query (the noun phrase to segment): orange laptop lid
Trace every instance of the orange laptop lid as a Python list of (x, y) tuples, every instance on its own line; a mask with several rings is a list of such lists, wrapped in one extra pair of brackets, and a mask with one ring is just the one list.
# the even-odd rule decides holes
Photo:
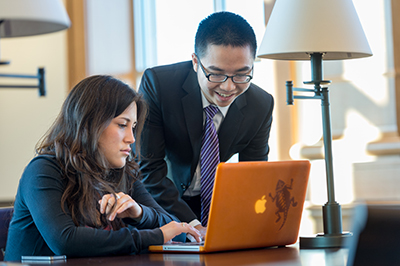
[(162, 252), (172, 251), (195, 252), (213, 252), (218, 251), (289, 245), (297, 242), (310, 169), (310, 162), (305, 160), (296, 161), (220, 163), (217, 168), (207, 230), (204, 245), (194, 245), (190, 243), (170, 244), (149, 247), (149, 251)]

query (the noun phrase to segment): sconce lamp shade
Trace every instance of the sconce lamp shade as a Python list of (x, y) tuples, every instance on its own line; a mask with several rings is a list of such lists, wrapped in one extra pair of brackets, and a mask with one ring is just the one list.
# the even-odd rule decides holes
[(309, 54), (314, 53), (323, 53), (323, 60), (338, 60), (367, 57), (372, 55), (372, 53), (353, 4), (351, 0), (276, 0), (269, 20), (267, 25), (263, 39), (258, 51), (257, 57), (281, 60), (310, 60)]
[(70, 21), (64, 6), (60, 0), (0, 0), (0, 38), (27, 36), (37, 35), (54, 32), (66, 29), (70, 27)]

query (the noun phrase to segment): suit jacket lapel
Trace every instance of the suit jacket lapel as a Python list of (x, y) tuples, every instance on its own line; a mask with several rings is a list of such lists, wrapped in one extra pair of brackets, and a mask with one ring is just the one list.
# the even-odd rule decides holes
[(194, 158), (193, 162), (198, 162), (199, 158), (199, 153), (201, 146), (201, 142), (203, 123), (203, 114), (200, 88), (197, 79), (196, 72), (190, 71), (188, 76), (182, 87), (187, 93), (181, 100), (187, 128), (192, 146), (193, 150)]
[(241, 110), (243, 107), (247, 105), (246, 97), (244, 93), (237, 98), (231, 105), (227, 114), (220, 127), (218, 135), (219, 135), (220, 156), (221, 160), (227, 160), (233, 154), (228, 154), (229, 147), (230, 147), (240, 128), (241, 123), (244, 118), (244, 115)]

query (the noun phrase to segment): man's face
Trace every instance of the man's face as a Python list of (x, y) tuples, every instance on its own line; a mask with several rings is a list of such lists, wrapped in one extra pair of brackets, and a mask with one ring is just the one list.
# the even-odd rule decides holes
[[(213, 74), (233, 76), (234, 75), (252, 75), (252, 71), (254, 60), (251, 51), (250, 46), (242, 47), (237, 47), (217, 45), (209, 45), (206, 54), (199, 60), (195, 54), (192, 55), (192, 60), (194, 69), (197, 73), (198, 81), (201, 89), (207, 100), (211, 103), (221, 107), (227, 106), (233, 102), (235, 98), (247, 90), (251, 82), (240, 84), (232, 82), (232, 78), (228, 78), (225, 82), (219, 83), (210, 82), (207, 78), (205, 74)], [(202, 66), (205, 72), (201, 69)]]

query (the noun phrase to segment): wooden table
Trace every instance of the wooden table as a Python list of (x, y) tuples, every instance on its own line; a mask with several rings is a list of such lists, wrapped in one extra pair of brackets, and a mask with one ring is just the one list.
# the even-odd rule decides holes
[[(151, 266), (162, 266), (160, 265), (170, 266), (174, 265), (181, 266), (220, 266), (227, 265), (231, 266), (248, 265), (258, 265), (299, 266), (303, 265), (308, 266), (316, 265), (321, 266), (346, 266), (348, 249), (299, 249), (297, 245), (288, 247), (260, 249), (241, 251), (223, 252), (207, 254), (186, 254), (158, 253), (122, 256), (82, 258), (69, 258), (64, 262), (58, 262), (53, 264), (60, 265), (105, 265), (120, 266), (131, 265), (138, 266), (142, 265)], [(35, 263), (34, 265), (50, 265), (48, 264), (39, 264)]]

